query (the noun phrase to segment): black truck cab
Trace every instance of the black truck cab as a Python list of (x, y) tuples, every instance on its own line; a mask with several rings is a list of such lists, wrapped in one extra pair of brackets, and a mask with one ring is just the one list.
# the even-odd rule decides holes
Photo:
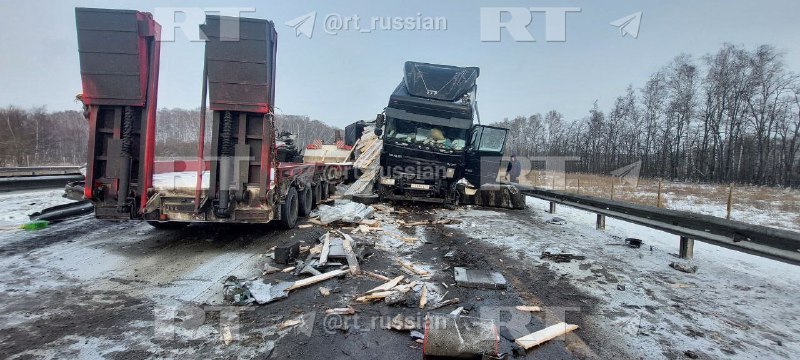
[[(380, 122), (383, 129), (383, 149), (380, 160), (381, 172), (378, 186), (380, 197), (387, 199), (447, 203), (451, 203), (459, 197), (458, 192), (459, 184), (475, 188), (485, 181), (495, 182), (505, 142), (505, 129), (494, 128), (474, 125), (473, 120), (477, 113), (475, 98), (476, 92), (476, 81), (480, 70), (475, 67), (460, 67), (412, 62), (405, 62), (405, 77), (392, 94)], [(489, 157), (496, 157), (496, 168), (493, 172), (488, 170), (495, 167)], [(486, 145), (480, 146), (485, 137)]]

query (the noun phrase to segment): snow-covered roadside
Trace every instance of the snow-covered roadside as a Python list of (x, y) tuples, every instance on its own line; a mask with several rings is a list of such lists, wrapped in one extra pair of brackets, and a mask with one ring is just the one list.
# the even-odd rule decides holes
[(28, 221), (28, 215), (46, 208), (72, 202), (74, 201), (63, 197), (64, 192), (63, 188), (61, 189), (33, 190), (19, 191), (0, 193), (0, 231), (7, 230), (12, 227), (17, 226)]
[[(685, 274), (669, 267), (669, 263), (677, 260), (678, 236), (609, 218), (605, 232), (595, 230), (595, 214), (561, 206), (555, 215), (546, 214), (547, 202), (529, 198), (529, 209), (513, 215), (502, 211), (473, 210), (459, 212), (464, 223), (455, 226), (475, 237), (497, 246), (508, 246), (508, 255), (515, 257), (519, 251), (526, 255), (526, 260), (536, 264), (546, 264), (553, 271), (568, 278), (582, 291), (600, 301), (595, 313), (585, 315), (584, 320), (612, 344), (620, 344), (631, 357), (644, 358), (681, 356), (687, 350), (713, 358), (796, 358), (800, 356), (800, 338), (799, 306), (796, 302), (796, 295), (800, 290), (800, 268), (699, 242), (695, 244), (693, 264), (700, 266), (697, 274)], [(543, 251), (564, 252), (587, 256), (587, 260), (568, 263), (552, 263), (538, 258)], [(622, 244), (625, 237), (635, 237), (645, 241), (640, 250), (607, 244)], [(568, 224), (561, 226), (544, 223), (554, 216), (566, 219)], [(610, 355), (599, 348), (600, 355)]]

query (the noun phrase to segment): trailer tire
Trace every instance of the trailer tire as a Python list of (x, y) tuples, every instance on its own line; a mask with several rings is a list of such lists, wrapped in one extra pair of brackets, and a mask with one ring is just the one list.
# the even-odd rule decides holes
[(313, 206), (313, 196), (311, 187), (308, 186), (299, 193), (299, 215), (303, 217), (307, 217), (311, 213)]
[(316, 208), (318, 204), (322, 201), (321, 196), (322, 195), (321, 190), (321, 186), (322, 185), (318, 184), (314, 186), (312, 186), (312, 208)]
[(283, 204), (281, 204), (281, 216), (280, 223), (283, 228), (288, 229), (294, 228), (296, 224), (298, 217), (298, 193), (294, 187), (290, 187), (287, 194), (286, 198)]
[(323, 182), (320, 183), (321, 193), (321, 199), (323, 200), (327, 200), (329, 197), (329, 188), (328, 183), (323, 181)]

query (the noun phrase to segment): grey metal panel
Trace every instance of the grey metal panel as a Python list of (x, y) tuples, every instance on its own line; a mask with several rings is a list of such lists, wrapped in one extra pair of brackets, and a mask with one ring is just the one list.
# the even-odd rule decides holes
[(140, 48), (145, 42), (140, 42), (138, 12), (129, 10), (117, 10), (76, 8), (75, 11), (84, 100), (91, 104), (126, 105), (143, 105), (145, 93), (143, 86), (145, 74), (141, 73), (147, 49)]
[[(241, 111), (263, 113), (270, 112), (274, 95), (274, 52), (276, 35), (273, 23), (266, 20), (242, 18), (232, 18), (209, 15), (201, 29), (206, 37), (206, 57), (208, 69), (209, 98), (212, 110)], [(230, 38), (230, 33), (220, 33), (223, 29), (220, 22), (238, 22), (239, 26), (238, 38)]]

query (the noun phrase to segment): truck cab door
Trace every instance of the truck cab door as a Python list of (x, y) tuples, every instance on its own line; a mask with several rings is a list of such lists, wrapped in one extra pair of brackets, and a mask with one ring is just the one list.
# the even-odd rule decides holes
[(474, 186), (479, 187), (484, 184), (496, 182), (501, 163), (507, 136), (507, 129), (489, 126), (477, 125), (472, 128), (470, 135), (470, 142), (467, 148), (464, 174), (466, 179)]

